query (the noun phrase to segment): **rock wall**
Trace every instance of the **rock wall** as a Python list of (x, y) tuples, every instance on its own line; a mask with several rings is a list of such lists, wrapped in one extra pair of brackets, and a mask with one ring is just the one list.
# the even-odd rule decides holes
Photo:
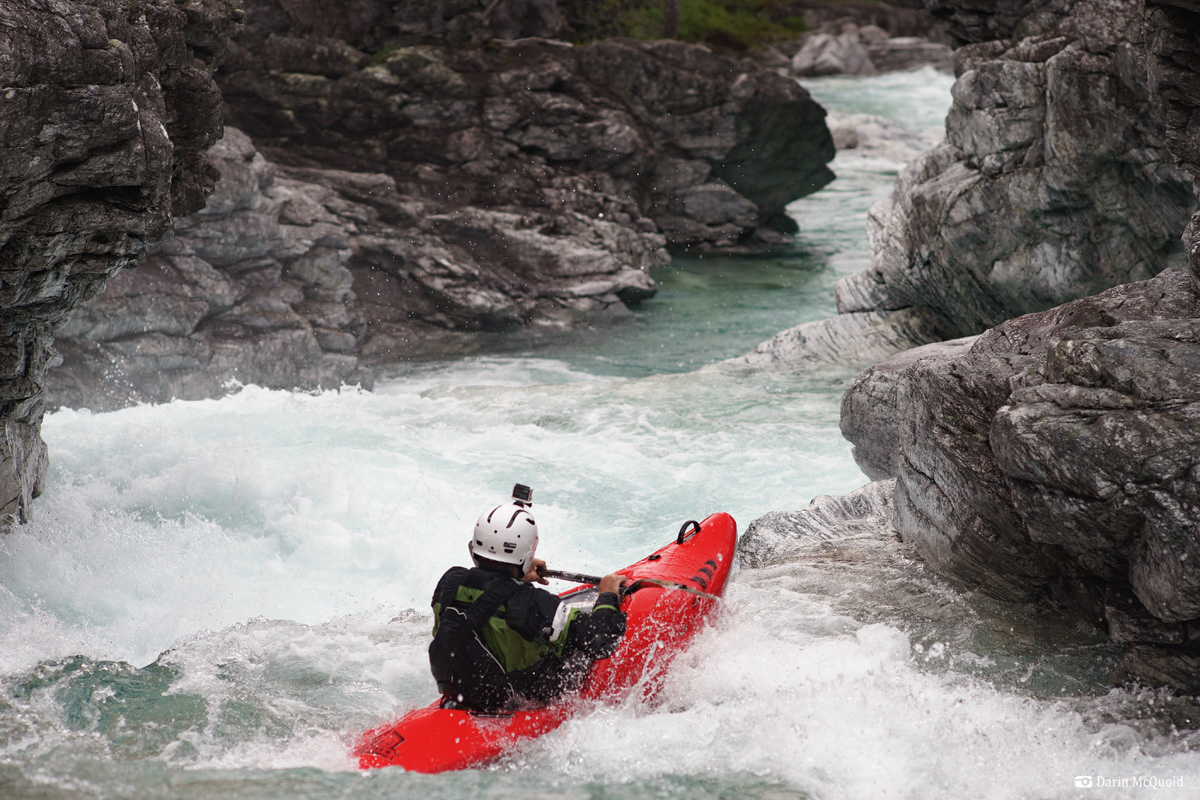
[(990, 41), (1017, 39), (1040, 35), (1053, 31), (1072, 13), (1076, 0), (974, 0), (964, 3), (957, 0), (890, 0), (890, 5), (924, 10), (930, 18), (944, 28), (947, 34), (960, 45)]
[(677, 42), (600, 41), (584, 48), (537, 37), (561, 30), (554, 2), (399, 3), (365, 0), (335, 7), (301, 0), (248, 0), (245, 29), (218, 74), (231, 119), (244, 128), (212, 151), (224, 177), (207, 209), (176, 224), (176, 238), (64, 325), (59, 342), (64, 361), (51, 386), (54, 403), (110, 409), (130, 402), (219, 396), (231, 379), (282, 388), (332, 387), (344, 381), (370, 384), (369, 364), (469, 349), (468, 332), (542, 323), (583, 324), (595, 314), (618, 314), (657, 291), (648, 270), (669, 260), (664, 245), (755, 246), (784, 239), (786, 203), (829, 182), (833, 147), (822, 109), (792, 81), (761, 67)]
[[(976, 338), (919, 349), (866, 371), (849, 386), (843, 406), (843, 431), (855, 443), (857, 460), (872, 477), (895, 477), (893, 525), (939, 573), (1001, 599), (1047, 604), (1106, 626), (1111, 639), (1128, 647), (1120, 676), (1200, 693), (1200, 350), (1200, 214), (1184, 232), (1182, 251), (1188, 261), (1150, 278), (1002, 323)], [(1200, 102), (1200, 6), (1191, 0), (1148, 3), (1137, 30), (1146, 50), (1135, 60), (1153, 101), (1149, 107), (1163, 126), (1160, 136), (1193, 178), (1199, 178)], [(1128, 5), (1087, 2), (1073, 7), (1087, 20), (1127, 18)], [(995, 3), (996, 17), (985, 25), (976, 14), (958, 30), (1008, 28), (1003, 12), (1021, 4)], [(1136, 268), (1146, 256), (1146, 249), (1124, 252), (1125, 263)], [(1063, 213), (1068, 223), (1087, 211)]]
[(117, 0), (7, 0), (0, 5), (5, 51), (0, 63), (0, 128), (5, 156), (0, 174), (0, 285), (0, 416), (5, 428), (0, 444), (0, 517), (7, 521), (28, 519), (31, 499), (39, 493), (47, 465), (45, 446), (40, 437), (47, 369), (55, 363), (52, 330), (72, 309), (98, 294), (112, 275), (139, 262), (149, 244), (169, 232), (173, 214), (187, 214), (200, 208), (216, 177), (204, 154), (220, 135), (223, 104), (210, 75), (241, 15), (233, 0), (147, 0), (135, 4)]
[[(1187, 259), (1179, 237), (1197, 205), (1191, 179), (1175, 155), (1189, 121), (1169, 98), (1193, 92), (1186, 81), (1167, 79), (1175, 89), (1155, 88), (1164, 75), (1186, 72), (1188, 38), (1179, 20), (1155, 28), (1146, 26), (1143, 4), (1124, 0), (1040, 0), (952, 4), (929, 1), (929, 9), (964, 44), (955, 51), (956, 82), (944, 142), (903, 169), (891, 197), (872, 208), (867, 222), (873, 262), (868, 270), (840, 281), (836, 290), (839, 317), (817, 324), (849, 343), (840, 349), (847, 357), (977, 334), (1005, 320), (1048, 308), (1128, 282), (1143, 280)], [(805, 339), (820, 344), (830, 335), (803, 325), (764, 344), (746, 358), (756, 366), (802, 368), (821, 353), (794, 345)], [(1175, 57), (1153, 57), (1156, 48), (1174, 49)], [(880, 338), (879, 325), (895, 328)]]
[[(896, 477), (893, 525), (933, 568), (961, 584), (1007, 601), (1048, 603), (1100, 624), (1109, 623), (1114, 640), (1144, 646), (1168, 642), (1182, 646), (1181, 657), (1192, 658), (1192, 630), (1200, 626), (1200, 495), (1200, 289), (1193, 273), (1175, 267), (1146, 282), (1130, 284), (1044, 312), (1009, 321), (972, 340), (920, 348), (864, 372), (848, 388), (843, 407), (843, 432), (855, 443), (857, 460), (872, 477)], [(1193, 677), (1167, 682), (1191, 692), (1200, 688)], [(1110, 618), (1119, 613), (1125, 625), (1114, 629)], [(1143, 674), (1131, 662), (1130, 675)]]
[(371, 218), (371, 209), (346, 201), (333, 190), (279, 176), (242, 133), (230, 128), (209, 154), (221, 174), (215, 191), (202, 211), (176, 221), (174, 237), (155, 247), (139, 267), (117, 273), (99, 298), (75, 311), (57, 332), (56, 344), (64, 363), (47, 376), (47, 399), (54, 404), (108, 411), (135, 402), (163, 402), (170, 399), (221, 396), (231, 381), (255, 382), (273, 388), (318, 388), (371, 382), (354, 355), (358, 322), (350, 313), (352, 277), (345, 266), (355, 225)]
[(945, 338), (975, 334), (1014, 316), (1041, 310), (1127, 282), (1146, 279), (1184, 258), (1178, 239), (1196, 205), (1190, 178), (1178, 168), (1166, 144), (1164, 111), (1149, 93), (1140, 4), (1113, 0), (1079, 0), (1057, 23), (1043, 22), (1048, 31), (1014, 41), (988, 41), (959, 48), (955, 55), (957, 77), (945, 143), (904, 170), (891, 199), (873, 208), (869, 221), (873, 252), (871, 269), (838, 285), (838, 310), (850, 312), (919, 307), (932, 314)]
[(53, 404), (106, 410), (138, 403), (222, 396), (232, 380), (285, 389), (335, 388), (343, 384), (372, 385), (370, 364), (454, 346), (453, 333), (618, 311), (655, 291), (645, 269), (664, 259), (662, 236), (631, 229), (631, 220), (616, 212), (598, 220), (567, 213), (554, 217), (475, 208), (448, 211), (400, 194), (389, 175), (282, 167), (267, 161), (243, 132), (230, 128), (209, 154), (222, 176), (205, 210), (176, 222), (174, 238), (153, 248), (142, 266), (117, 274), (103, 294), (73, 314), (57, 333), (63, 364), (48, 377), (47, 394)]
[[(289, 0), (251, 0), (247, 4), (247, 31), (219, 77), (233, 124), (248, 133), (268, 157), (285, 164), (384, 173), (394, 176), (402, 193), (454, 207), (517, 208), (549, 213), (570, 209), (594, 218), (615, 203), (626, 213), (651, 219), (673, 244), (727, 246), (755, 235), (795, 229), (783, 206), (833, 180), (825, 165), (835, 154), (819, 107), (793, 80), (687, 43), (607, 40), (581, 47), (545, 40), (491, 40), (486, 47), (449, 47), (441, 44), (452, 28), (475, 13), (455, 16), (440, 29), (438, 3), (363, 4), (361, 15), (354, 8), (341, 23), (319, 28), (319, 16), (300, 25), (304, 4)], [(326, 38), (305, 39), (311, 30), (327, 30)], [(427, 19), (423, 27), (406, 24), (414, 15)]]

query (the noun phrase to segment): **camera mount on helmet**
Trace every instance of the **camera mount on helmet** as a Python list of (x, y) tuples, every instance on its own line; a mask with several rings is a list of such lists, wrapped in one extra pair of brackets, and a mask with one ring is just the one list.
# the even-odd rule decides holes
[(528, 507), (532, 507), (532, 489), (528, 486), (519, 483), (514, 485), (512, 492), (512, 496), (514, 504)]

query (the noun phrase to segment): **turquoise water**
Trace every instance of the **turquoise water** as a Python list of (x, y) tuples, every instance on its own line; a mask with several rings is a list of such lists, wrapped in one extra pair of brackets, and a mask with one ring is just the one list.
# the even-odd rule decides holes
[[(862, 221), (870, 204), (888, 192), (899, 163), (843, 152), (834, 166), (841, 179), (819, 195), (791, 206), (803, 229), (794, 250), (762, 257), (682, 260), (657, 275), (663, 292), (635, 313), (589, 331), (546, 332), (497, 340), (479, 357), (407, 366), (374, 390), (297, 394), (248, 387), (220, 401), (180, 402), (103, 414), (64, 409), (45, 420), (53, 467), (34, 522), (0, 539), (0, 797), (7, 798), (679, 798), (906, 798), (1134, 796), (1186, 797), (1200, 784), (1193, 708), (1157, 695), (1107, 689), (1115, 654), (1101, 637), (960, 595), (888, 542), (854, 541), (821, 548), (797, 563), (735, 574), (721, 619), (674, 665), (667, 689), (654, 706), (632, 702), (584, 714), (490, 768), (436, 777), (355, 769), (347, 750), (357, 732), (434, 697), (426, 660), (431, 586), (446, 566), (463, 562), (473, 519), (519, 481), (533, 485), (544, 556), (554, 567), (590, 572), (620, 567), (666, 541), (686, 519), (725, 509), (744, 527), (769, 510), (801, 508), (816, 494), (847, 492), (865, 482), (836, 426), (845, 373), (729, 377), (693, 369), (745, 351), (779, 329), (830, 314), (832, 283), (867, 263)], [(949, 80), (927, 72), (813, 84), (822, 102), (849, 112), (871, 104), (918, 131), (945, 112)], [(1081, 776), (1182, 778), (1185, 788), (1076, 790)]]

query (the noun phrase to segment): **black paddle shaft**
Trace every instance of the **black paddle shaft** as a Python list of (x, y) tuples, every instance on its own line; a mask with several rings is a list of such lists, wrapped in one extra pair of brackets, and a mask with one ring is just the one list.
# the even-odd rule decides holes
[[(681, 583), (645, 578), (633, 580), (628, 586), (623, 588), (622, 594), (627, 594), (647, 585), (657, 586), (670, 590), (683, 591), (713, 600), (720, 600), (718, 596), (692, 588)], [(601, 577), (555, 570), (545, 570), (538, 574), (543, 577), (560, 579), (583, 584), (599, 584)]]
[(543, 570), (539, 575), (548, 578), (555, 578), (572, 582), (586, 584), (599, 584), (601, 577), (591, 575), (555, 570)]

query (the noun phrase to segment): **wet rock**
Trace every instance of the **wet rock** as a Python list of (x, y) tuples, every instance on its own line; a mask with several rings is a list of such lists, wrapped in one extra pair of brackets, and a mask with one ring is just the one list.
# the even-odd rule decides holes
[[(760, 228), (795, 229), (784, 209), (788, 202), (818, 189), (833, 178), (825, 165), (834, 155), (821, 108), (795, 82), (747, 62), (716, 55), (700, 46), (670, 41), (605, 40), (581, 48), (541, 39), (490, 42), (489, 47), (448, 47), (437, 44), (450, 28), (418, 43), (405, 20), (424, 19), (414, 30), (437, 31), (449, 8), (400, 3), (393, 14), (369, 3), (361, 13), (378, 24), (343, 23), (328, 34), (362, 55), (351, 72), (300, 63), (267, 45), (281, 37), (303, 38), (314, 33), (280, 12), (284, 0), (256, 0), (247, 7), (248, 33), (220, 77), (233, 122), (255, 139), (268, 157), (286, 165), (389, 174), (404, 194), (450, 208), (471, 207), (543, 214), (569, 212), (595, 218), (615, 206), (639, 229), (659, 229), (677, 246), (725, 247), (753, 239)], [(400, 33), (381, 40), (378, 20), (400, 26)]]
[(49, 377), (49, 397), (54, 404), (107, 410), (132, 403), (221, 396), (232, 381), (289, 389), (335, 388), (343, 384), (371, 385), (370, 363), (421, 354), (427, 339), (439, 344), (447, 332), (495, 329), (541, 321), (567, 324), (598, 314), (617, 313), (655, 293), (647, 269), (665, 260), (662, 235), (637, 229), (618, 211), (597, 220), (574, 213), (520, 214), (493, 209), (461, 208), (450, 211), (400, 194), (390, 176), (330, 170), (285, 168), (268, 162), (245, 135), (232, 127), (210, 153), (222, 176), (205, 210), (176, 222), (174, 239), (153, 249), (141, 267), (119, 274), (95, 301), (74, 313), (58, 333), (64, 364)]
[[(949, 16), (960, 37), (1004, 30), (1016, 41), (973, 40), (955, 53), (957, 75), (944, 143), (903, 170), (891, 197), (872, 208), (868, 222), (873, 264), (867, 272), (845, 279), (838, 288), (839, 310), (860, 311), (921, 307), (931, 314), (945, 338), (973, 335), (1014, 316), (1049, 308), (1130, 281), (1143, 280), (1184, 259), (1178, 237), (1196, 205), (1191, 182), (1168, 148), (1167, 116), (1151, 96), (1140, 10), (1136, 5), (1081, 0), (1072, 4), (1040, 4), (1019, 24), (1008, 17), (1020, 4), (973, 5), (971, 12), (959, 8)], [(935, 13), (951, 12), (932, 2)]]
[(891, 312), (846, 313), (833, 318), (805, 324), (783, 331), (760, 345), (751, 353), (721, 362), (716, 368), (727, 370), (763, 370), (767, 369), (793, 371), (837, 364), (851, 366), (875, 362), (938, 338), (938, 332), (931, 319), (916, 308)]
[(1134, 645), (1128, 649), (1119, 666), (1116, 680), (1123, 682), (1127, 681), (1159, 686), (1170, 686), (1187, 695), (1200, 695), (1200, 648), (1195, 645), (1185, 648), (1175, 647), (1167, 648), (1150, 645)]
[(305, 0), (256, 0), (247, 5), (247, 30), (221, 72), (231, 113), (258, 135), (262, 152), (236, 131), (215, 150), (222, 182), (206, 209), (175, 224), (175, 238), (63, 328), (60, 349), (65, 361), (52, 386), (55, 403), (96, 408), (223, 393), (231, 380), (282, 388), (317, 388), (370, 382), (369, 364), (470, 347), (464, 334), (538, 323), (578, 325), (598, 314), (622, 313), (657, 290), (647, 271), (667, 260), (664, 234), (677, 244), (728, 247), (778, 242), (787, 202), (828, 182), (832, 148), (820, 109), (792, 80), (684, 43), (600, 42), (584, 49), (545, 40), (499, 41), (504, 37), (554, 34), (553, 3), (531, 0), (475, 9), (469, 5), (359, 2), (334, 12)]
[(1104, 598), (1104, 611), (1111, 641), (1124, 644), (1134, 643), (1179, 645), (1187, 643), (1189, 638), (1189, 626), (1182, 623), (1168, 623), (1151, 615), (1134, 595), (1123, 588), (1110, 587)]
[(914, 132), (888, 119), (869, 114), (845, 114), (830, 112), (827, 122), (837, 150), (852, 150), (864, 157), (884, 159), (903, 164), (913, 161), (938, 144), (942, 136), (919, 132)]
[(1013, 481), (1013, 501), (1025, 511), (1027, 532), (1033, 541), (1058, 545), (1101, 578), (1125, 577), (1144, 606), (1159, 619), (1176, 622), (1200, 617), (1200, 477), (1200, 323), (1197, 319), (1133, 321), (1065, 333), (1051, 346), (1036, 378), (1014, 382), (1015, 390), (994, 418), (989, 436), (998, 465)]
[(845, 496), (817, 496), (804, 510), (789, 512), (772, 512), (751, 522), (738, 543), (738, 559), (741, 566), (755, 568), (791, 561), (804, 546), (815, 541), (840, 540), (850, 538), (885, 538), (895, 535), (891, 524), (893, 479), (871, 483)]
[[(877, 363), (849, 384), (843, 403), (842, 426), (859, 464), (872, 479), (895, 479), (892, 524), (930, 567), (963, 587), (1106, 627), (1113, 641), (1129, 647), (1118, 677), (1194, 692), (1200, 624), (1200, 532), (1197, 321), (1200, 317), (1200, 215), (1192, 216), (1200, 171), (1195, 31), (1200, 29), (1200, 10), (1189, 0), (1134, 5), (1099, 1), (949, 4), (926, 0), (964, 44), (955, 54), (958, 75), (945, 143), (905, 169), (893, 195), (870, 213), (873, 269), (842, 281), (836, 293), (841, 316), (885, 315), (920, 309), (933, 343)], [(808, 361), (799, 351), (778, 362), (789, 370)]]
[(856, 29), (835, 34), (829, 33), (815, 33), (808, 37), (791, 62), (792, 71), (800, 77), (815, 77), (831, 75), (851, 75), (856, 76), (875, 75), (877, 70), (866, 47), (861, 40)]
[(906, 371), (926, 357), (951, 362), (966, 353), (974, 342), (974, 336), (963, 339), (926, 344), (900, 352), (858, 374), (847, 386), (841, 409), (841, 430), (846, 439), (856, 444), (852, 451), (857, 464), (870, 479), (879, 480), (899, 474), (902, 445), (897, 410), (903, 406), (903, 377)]
[(210, 76), (241, 16), (232, 0), (201, 0), (183, 5), (167, 0), (152, 0), (134, 5), (116, 0), (30, 0), (0, 5), (6, 47), (0, 70), (4, 88), (0, 119), (5, 155), (0, 175), (5, 203), (0, 211), (1, 341), (0, 413), (6, 432), (0, 448), (0, 517), (7, 521), (28, 519), (31, 499), (39, 493), (48, 461), (40, 433), (47, 371), (58, 359), (51, 347), (53, 328), (76, 307), (96, 295), (111, 276), (141, 260), (147, 245), (169, 232), (173, 216), (201, 208), (216, 175), (203, 154), (220, 135), (222, 103)]
[[(1001, 324), (973, 341), (919, 350), (870, 369), (851, 384), (843, 406), (843, 430), (854, 442), (857, 461), (873, 476), (896, 475), (895, 525), (937, 571), (998, 597), (1061, 605), (1082, 619), (1098, 619), (1115, 641), (1129, 646), (1118, 677), (1195, 692), (1200, 579), (1196, 566), (1200, 503), (1196, 493), (1200, 427), (1197, 422), (1197, 279), (1200, 275), (1200, 217), (1193, 216), (1176, 251), (1172, 239), (1194, 207), (1194, 188), (1174, 165), (1198, 178), (1196, 44), (1200, 10), (1187, 0), (1130, 4), (1087, 2), (949, 4), (926, 0), (964, 46), (955, 53), (959, 75), (946, 144), (909, 169), (892, 201), (873, 211), (874, 269), (839, 286), (839, 309), (901, 308), (923, 293), (932, 299), (938, 322), (952, 333), (976, 330), (995, 319), (1063, 298), (1063, 291), (1084, 293), (1173, 264), (1156, 277)], [(1034, 248), (1023, 253), (995, 233), (1011, 231)], [(1109, 206), (1123, 181), (1141, 193)], [(988, 220), (992, 235), (971, 235), (972, 220)], [(935, 280), (915, 276), (942, 270)]]
[(912, 70), (928, 65), (944, 72), (952, 72), (952, 50), (947, 44), (918, 36), (893, 36), (881, 27), (872, 24), (860, 25), (852, 18), (847, 17), (822, 24), (812, 33), (801, 38), (799, 48), (790, 60), (790, 69), (796, 75), (802, 77), (816, 77), (832, 75), (867, 76), (888, 72)]
[(896, 477), (894, 525), (937, 572), (1005, 601), (1079, 602), (1072, 612), (1091, 617), (1085, 598), (1097, 587), (1128, 588), (1138, 605), (1133, 608), (1108, 603), (1106, 614), (1113, 639), (1164, 646), (1200, 615), (1200, 498), (1195, 489), (1200, 468), (1200, 290), (1189, 270), (1175, 267), (1148, 281), (1126, 285), (1049, 311), (1013, 319), (968, 342), (924, 348), (868, 370), (849, 387), (843, 406), (843, 431), (855, 444), (855, 457), (871, 475)]
[(64, 363), (48, 377), (48, 399), (52, 404), (108, 410), (133, 403), (213, 397), (226, 393), (232, 382), (255, 383), (272, 388), (335, 388), (345, 383), (370, 385), (370, 377), (342, 341), (362, 324), (350, 313), (352, 277), (345, 264), (352, 252), (347, 217), (368, 218), (371, 210), (349, 204), (329, 189), (281, 177), (241, 133), (230, 128), (209, 154), (222, 176), (207, 206), (193, 216), (177, 219), (172, 240), (153, 248), (142, 265), (116, 275), (97, 299), (75, 312), (59, 329), (58, 344)]
[(877, 72), (883, 73), (914, 70), (926, 66), (931, 66), (940, 72), (953, 73), (953, 50), (946, 44), (915, 36), (904, 36), (885, 39), (867, 44), (867, 53)]

